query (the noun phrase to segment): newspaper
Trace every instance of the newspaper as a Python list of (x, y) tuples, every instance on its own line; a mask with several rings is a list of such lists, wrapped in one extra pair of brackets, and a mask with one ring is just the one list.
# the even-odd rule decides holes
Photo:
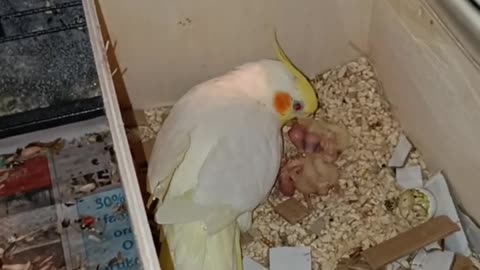
[[(59, 140), (53, 145), (35, 144), (29, 147), (18, 145), (16, 153), (4, 153), (0, 160), (0, 263), (4, 267), (18, 265), (19, 269), (37, 269), (98, 270), (143, 269), (138, 253), (126, 205), (125, 197), (116, 164), (110, 134), (107, 130), (101, 133), (85, 134), (69, 140)], [(57, 139), (52, 135), (51, 141)]]

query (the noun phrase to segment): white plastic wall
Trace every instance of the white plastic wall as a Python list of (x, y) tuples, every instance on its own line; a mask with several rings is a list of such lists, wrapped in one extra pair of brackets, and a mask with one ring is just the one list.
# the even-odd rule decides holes
[(239, 64), (265, 57), (273, 57), (273, 39), (274, 27), (278, 30), (279, 40), (294, 62), (299, 64), (307, 75), (312, 75), (331, 66), (351, 59), (358, 54), (349, 44), (349, 41), (364, 49), (367, 45), (367, 33), (371, 9), (370, 0), (304, 0), (300, 1), (280, 0), (205, 0), (201, 1), (183, 0), (170, 1), (164, 0), (101, 0), (102, 11), (105, 17), (112, 40), (117, 40), (116, 55), (121, 65), (127, 69), (124, 77), (133, 107), (145, 107), (174, 102), (193, 85), (213, 76), (218, 75)]
[(434, 170), (442, 170), (447, 176), (456, 199), (463, 208), (478, 221), (480, 217), (479, 197), (480, 185), (480, 71), (473, 61), (464, 52), (455, 39), (446, 30), (441, 22), (421, 0), (377, 0), (373, 7), (372, 18), (369, 36), (370, 54), (382, 82), (388, 98), (395, 108), (395, 113), (409, 137), (424, 155), (430, 168)]
[[(476, 141), (480, 133), (480, 73), (477, 67), (464, 52), (442, 22), (422, 0), (261, 0), (207, 0), (202, 1), (184, 0), (170, 1), (162, 0), (101, 0), (101, 6), (112, 42), (116, 42), (115, 54), (122, 68), (127, 68), (124, 79), (132, 105), (137, 109), (173, 103), (194, 84), (220, 74), (241, 63), (265, 57), (273, 57), (272, 50), (273, 29), (277, 29), (282, 46), (295, 63), (309, 76), (357, 57), (360, 51), (365, 52), (373, 61), (395, 113), (408, 135), (424, 155), (430, 167), (436, 170), (443, 170), (448, 177), (456, 198), (465, 211), (480, 221), (480, 207), (475, 207), (480, 201), (476, 193), (480, 188), (480, 144)], [(425, 0), (431, 4), (435, 0)]]

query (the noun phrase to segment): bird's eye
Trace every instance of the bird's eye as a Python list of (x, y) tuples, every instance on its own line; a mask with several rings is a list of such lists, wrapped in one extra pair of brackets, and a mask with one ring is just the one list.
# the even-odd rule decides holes
[(294, 101), (293, 106), (293, 110), (295, 111), (299, 111), (303, 109), (303, 105), (302, 103), (298, 101)]

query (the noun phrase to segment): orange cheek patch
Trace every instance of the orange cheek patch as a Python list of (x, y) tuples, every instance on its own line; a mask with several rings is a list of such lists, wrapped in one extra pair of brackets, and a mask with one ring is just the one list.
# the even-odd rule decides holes
[(277, 112), (281, 114), (285, 113), (291, 106), (292, 105), (290, 96), (286, 93), (285, 92), (281, 92), (274, 95), (274, 97), (273, 104), (276, 111)]

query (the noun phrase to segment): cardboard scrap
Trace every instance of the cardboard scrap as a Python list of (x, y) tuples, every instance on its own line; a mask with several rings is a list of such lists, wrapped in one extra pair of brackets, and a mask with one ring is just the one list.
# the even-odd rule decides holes
[(408, 156), (412, 149), (412, 145), (405, 135), (401, 134), (399, 138), (399, 141), (394, 150), (393, 153), (389, 162), (389, 167), (403, 167)]
[(426, 182), (425, 188), (432, 192), (432, 193), (436, 199), (437, 205), (437, 209), (435, 215), (436, 216), (444, 215), (448, 217), (459, 226), (460, 231), (457, 232), (449, 236), (445, 239), (445, 245), (446, 249), (462, 255), (467, 256), (467, 257), (471, 255), (471, 251), (464, 231), (455, 205), (452, 198), (446, 181), (442, 173), (440, 172), (436, 174), (430, 179)]
[(276, 206), (274, 209), (277, 213), (290, 223), (294, 224), (306, 217), (309, 213), (308, 209), (300, 203), (300, 202), (293, 198), (289, 198)]
[(408, 189), (422, 187), (423, 185), (423, 179), (422, 175), (421, 166), (417, 165), (413, 166), (409, 166), (401, 168), (397, 168), (396, 171), (396, 178), (398, 186), (399, 186), (404, 189)]
[(350, 260), (348, 261), (340, 262), (335, 269), (336, 270), (372, 270), (372, 268), (366, 262), (362, 261), (354, 261)]
[(438, 250), (430, 252), (426, 252), (425, 250), (421, 250), (414, 259), (411, 266), (411, 270), (450, 270), (454, 260), (455, 254), (450, 251), (444, 251)]
[(418, 250), (427, 245), (444, 238), (454, 232), (459, 231), (460, 227), (446, 216), (438, 216), (440, 217), (435, 217), (424, 223), (410, 230), (400, 234), (395, 237), (368, 249), (361, 254), (374, 270), (386, 265), (402, 257), (410, 254)]
[[(363, 258), (359, 256), (350, 256), (350, 258), (346, 258), (340, 259), (335, 269), (336, 270), (373, 270), (369, 264), (363, 260)], [(393, 269), (383, 268), (381, 270), (391, 270)]]
[(251, 228), (248, 232), (248, 234), (252, 236), (255, 239), (260, 238), (262, 237), (262, 233), (259, 229), (255, 228)]
[(324, 219), (325, 218), (319, 218), (311, 225), (309, 230), (313, 233), (319, 236), (321, 235), (321, 231), (325, 229), (326, 227), (326, 223)]
[(267, 268), (266, 268), (260, 264), (249, 257), (248, 256), (244, 256), (243, 259), (243, 264), (244, 270), (267, 270)]
[(454, 270), (478, 270), (474, 265), (470, 259), (464, 256), (456, 254), (453, 265), (451, 269)]
[(300, 270), (312, 270), (311, 259), (311, 251), (310, 247), (277, 247), (275, 248), (271, 248), (269, 254), (270, 270), (293, 270), (291, 269)]

